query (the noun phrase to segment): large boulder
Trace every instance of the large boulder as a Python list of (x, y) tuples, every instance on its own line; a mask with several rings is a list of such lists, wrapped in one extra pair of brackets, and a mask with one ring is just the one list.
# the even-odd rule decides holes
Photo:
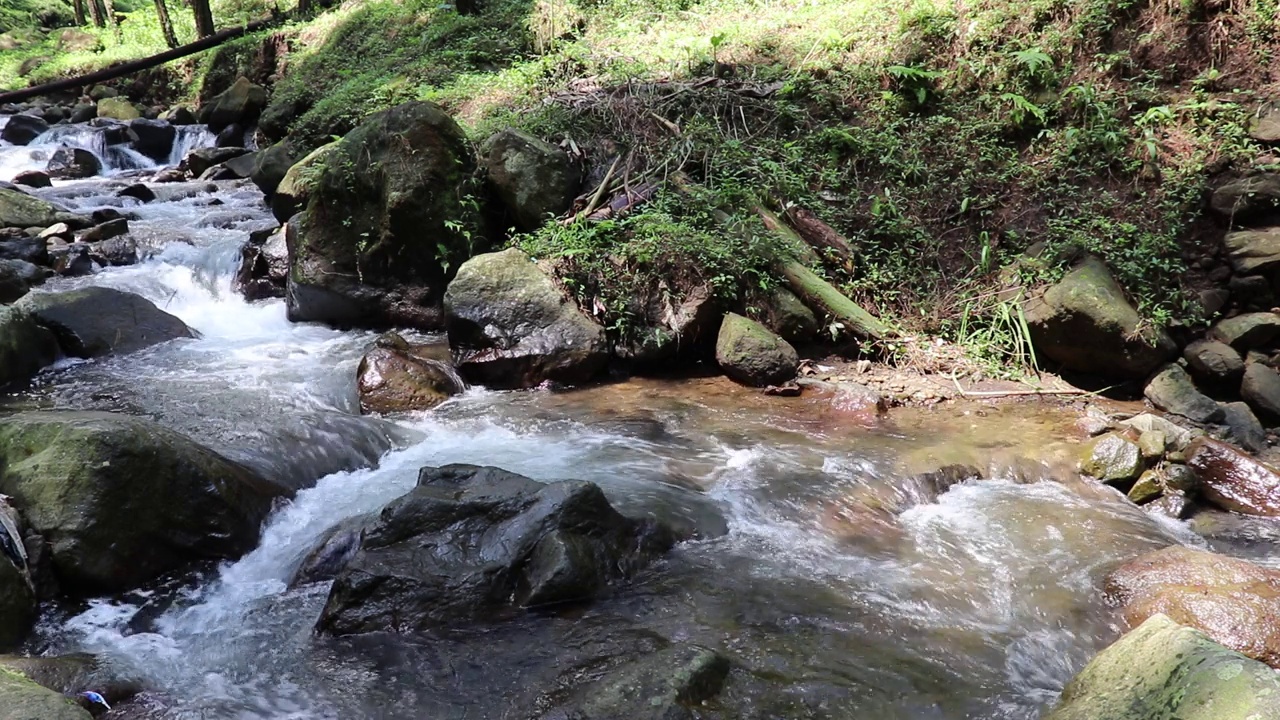
[(287, 300), (288, 316), (295, 321), (320, 321), (342, 326), (402, 326), (435, 331), (443, 328), (442, 298), (451, 274), (481, 246), (479, 205), (468, 196), (467, 187), (476, 167), (464, 132), (442, 109), (431, 103), (411, 102), (376, 114), (342, 139), (330, 153), (305, 210), (290, 221), (287, 236), (291, 264)]
[(320, 147), (290, 167), (278, 184), (270, 197), (270, 203), (273, 214), (282, 223), (286, 222), (295, 214), (307, 205), (311, 194), (324, 168), (326, 159), (338, 147), (335, 141)]
[(416, 489), (385, 507), (362, 535), (361, 546), (336, 578), (317, 625), (321, 631), (341, 635), (380, 631), (413, 632), (468, 623), (499, 620), (522, 608), (588, 601), (672, 546), (674, 539), (669, 529), (652, 521), (628, 519), (613, 509), (598, 486), (587, 482), (565, 481), (544, 484), (495, 468), (454, 465), (421, 470)]
[(21, 228), (38, 227), (45, 227), (55, 224), (62, 209), (52, 204), (29, 195), (17, 189), (0, 187), (0, 228), (11, 227)]
[(1120, 607), (1126, 622), (1135, 627), (1156, 614), (1164, 614), (1177, 623), (1199, 629), (1219, 644), (1274, 667), (1280, 667), (1280, 571), (1264, 568), (1248, 561), (1181, 546), (1172, 546), (1141, 556), (1112, 571), (1105, 580), (1105, 591), (1109, 601)]
[(1227, 260), (1238, 275), (1247, 275), (1268, 273), (1280, 266), (1280, 227), (1266, 227), (1252, 230), (1242, 230), (1229, 233), (1225, 236), (1223, 243), (1227, 253)]
[(270, 199), (274, 194), (290, 169), (303, 157), (292, 140), (287, 139), (272, 145), (256, 154), (255, 161), (250, 177), (256, 186)]
[(285, 490), (175, 432), (146, 419), (101, 412), (54, 411), (21, 413), (0, 419), (0, 493), (11, 496), (32, 529), (48, 541), (55, 572), (63, 588), (73, 593), (88, 594), (126, 590), (193, 560), (233, 558), (255, 547), (261, 523), (270, 511), (275, 498), (287, 494)]
[(443, 352), (435, 351), (439, 346), (409, 344), (400, 334), (388, 333), (378, 339), (375, 346), (364, 355), (357, 370), (357, 381), (361, 410), (367, 413), (391, 413), (430, 409), (465, 390), (465, 384), (451, 365), (447, 348)]
[(480, 151), (490, 185), (512, 215), (518, 228), (529, 232), (541, 226), (549, 216), (559, 215), (568, 209), (575, 195), (580, 178), (568, 155), (560, 148), (519, 130), (506, 129), (490, 137), (482, 146)]
[(26, 145), (49, 129), (49, 124), (42, 119), (31, 115), (11, 115), (0, 132), (0, 140), (17, 145)]
[(1186, 371), (1180, 365), (1168, 364), (1149, 380), (1144, 390), (1144, 394), (1151, 403), (1161, 410), (1184, 417), (1199, 423), (1208, 423), (1220, 420), (1223, 412), (1217, 402), (1200, 392)]
[(1239, 352), (1226, 343), (1208, 339), (1202, 339), (1190, 343), (1184, 350), (1184, 356), (1191, 371), (1197, 379), (1213, 385), (1224, 385), (1238, 382), (1244, 371), (1244, 362)]
[(1058, 704), (1042, 720), (1255, 720), (1280, 716), (1280, 675), (1265, 665), (1217, 644), (1197, 630), (1179, 625), (1165, 615), (1155, 615), (1096, 656), (1063, 690)]
[(242, 76), (229, 88), (213, 98), (201, 108), (198, 117), (200, 122), (207, 124), (214, 133), (218, 132), (233, 124), (247, 125), (256, 120), (267, 103), (267, 91), (261, 86), (254, 84)]
[(723, 318), (716, 345), (716, 361), (727, 376), (740, 383), (760, 387), (785, 383), (795, 377), (799, 362), (798, 354), (790, 344), (757, 322), (735, 313), (729, 313)]
[(1245, 514), (1280, 517), (1280, 472), (1224, 443), (1203, 437), (1193, 441), (1188, 451), (1188, 464), (1195, 472), (1201, 483), (1201, 492), (1206, 499), (1224, 509)]
[(1266, 346), (1280, 336), (1280, 314), (1272, 312), (1256, 312), (1242, 314), (1219, 322), (1211, 328), (1208, 334), (1210, 338), (1226, 344), (1240, 351), (1244, 351)]
[(43, 687), (16, 672), (0, 669), (0, 716), (7, 720), (93, 720), (90, 712), (76, 704), (68, 697)]
[(29, 285), (26, 279), (17, 267), (7, 264), (13, 261), (0, 261), (0, 304), (13, 303), (29, 292)]
[(251, 233), (249, 241), (242, 247), (240, 267), (233, 281), (233, 288), (251, 301), (285, 296), (288, 271), (288, 253), (284, 227), (274, 231)]
[(81, 179), (95, 176), (101, 173), (102, 169), (101, 161), (91, 151), (76, 147), (61, 147), (53, 153), (46, 166), (46, 171), (50, 177), (57, 179)]
[(98, 99), (97, 106), (97, 117), (127, 122), (142, 117), (141, 111), (126, 98), (116, 97)]
[(180, 319), (161, 310), (141, 296), (113, 289), (100, 287), (88, 287), (77, 290), (54, 293), (33, 293), (24, 297), (17, 305), (55, 333), (64, 351), (70, 355), (86, 358), (134, 352), (173, 339), (194, 337), (193, 333)]
[(16, 655), (0, 655), (0, 672), (7, 671), (18, 673), (43, 687), (66, 696), (73, 697), (86, 690), (90, 690), (103, 696), (111, 706), (128, 700), (139, 693), (142, 687), (139, 681), (122, 674), (118, 664), (87, 653), (74, 653), (63, 655), (28, 657)]
[(47, 188), (52, 186), (51, 180), (48, 174), (42, 171), (34, 170), (22, 172), (12, 178), (12, 182), (17, 185), (35, 188)]
[(497, 388), (533, 387), (547, 380), (571, 384), (591, 381), (604, 369), (608, 358), (608, 345), (603, 327), (583, 313), (525, 253), (515, 248), (478, 256), (464, 263), (444, 296), (450, 343), (454, 350), (459, 371), (471, 382)]
[(24, 381), (55, 361), (59, 354), (58, 344), (53, 334), (38, 323), (32, 316), (20, 309), (7, 306), (0, 306), (0, 387), (13, 383)]
[(802, 343), (813, 340), (820, 328), (817, 316), (793, 293), (779, 285), (770, 289), (764, 300), (764, 311), (763, 324), (776, 334), (791, 343)]
[(1124, 292), (1101, 260), (1089, 257), (1056, 283), (1033, 295), (1025, 304), (1025, 313), (1032, 339), (1039, 354), (1069, 370), (1097, 375), (1133, 379), (1142, 378), (1176, 353), (1177, 347), (1163, 331), (1143, 331), (1141, 317), (1125, 297)]
[(135, 150), (157, 161), (166, 161), (171, 154), (177, 133), (176, 128), (167, 122), (141, 118), (130, 121), (128, 128), (128, 135)]

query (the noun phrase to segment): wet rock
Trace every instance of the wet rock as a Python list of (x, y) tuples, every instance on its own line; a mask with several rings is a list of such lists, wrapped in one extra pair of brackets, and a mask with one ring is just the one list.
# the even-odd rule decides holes
[(1165, 615), (1155, 615), (1100, 653), (1066, 685), (1056, 707), (1049, 711), (1043, 720), (1247, 720), (1280, 716), (1280, 676), (1265, 665), (1218, 645), (1198, 630), (1181, 626)]
[(759, 387), (783, 383), (795, 377), (799, 362), (798, 355), (792, 346), (759, 323), (734, 313), (730, 313), (724, 316), (716, 345), (716, 361), (725, 374), (739, 383)]
[(231, 87), (214, 97), (201, 108), (198, 117), (200, 122), (208, 125), (213, 132), (219, 132), (233, 123), (248, 124), (256, 120), (267, 103), (267, 92), (263, 87), (253, 84), (243, 76), (238, 78)]
[(0, 273), (11, 272), (28, 285), (38, 285), (43, 283), (49, 273), (47, 269), (26, 261), (13, 259), (0, 259)]
[(1213, 190), (1210, 200), (1210, 208), (1220, 215), (1238, 223), (1247, 224), (1263, 220), (1280, 206), (1280, 174), (1261, 172), (1244, 177), (1230, 180)]
[(45, 188), (53, 186), (51, 180), (47, 173), (40, 171), (25, 171), (13, 177), (13, 184), (36, 188)]
[(334, 142), (323, 146), (312, 152), (289, 168), (271, 196), (270, 205), (276, 219), (284, 223), (309, 203), (311, 192), (323, 171), (326, 158), (330, 156), (338, 145)]
[(1118, 435), (1110, 434), (1102, 437), (1092, 443), (1086, 455), (1082, 468), (1084, 472), (1102, 482), (1111, 483), (1120, 483), (1135, 480), (1143, 470), (1142, 456), (1137, 444)]
[(609, 355), (604, 329), (581, 311), (527, 255), (515, 248), (478, 256), (464, 263), (444, 296), (450, 344), (454, 351), (459, 372), (471, 382), (497, 388), (533, 387), (547, 380), (570, 384), (589, 382), (604, 370)]
[(396, 333), (388, 333), (379, 338), (375, 346), (363, 356), (357, 371), (357, 383), (362, 413), (392, 413), (431, 409), (453, 396), (465, 391), (465, 385), (450, 363), (447, 351), (439, 358), (440, 353), (431, 353), (431, 346), (413, 346)]
[(216, 134), (215, 141), (215, 147), (223, 148), (228, 147), (242, 147), (246, 145), (245, 138), (246, 132), (244, 127), (237, 123), (232, 123)]
[(196, 116), (187, 108), (183, 106), (174, 106), (160, 115), (159, 119), (176, 126), (183, 125), (192, 125), (198, 122)]
[(138, 200), (143, 203), (148, 203), (154, 201), (156, 197), (155, 193), (143, 183), (137, 183), (120, 190), (117, 194), (118, 197), (131, 197)]
[(1206, 438), (1199, 438), (1192, 444), (1187, 463), (1195, 472), (1201, 483), (1201, 490), (1206, 499), (1224, 509), (1251, 515), (1280, 516), (1280, 475), (1269, 466), (1244, 454), (1227, 444)]
[(183, 163), (187, 170), (195, 177), (200, 177), (210, 168), (237, 157), (243, 156), (251, 151), (244, 148), (226, 147), (228, 148), (199, 148), (188, 154)]
[(1141, 475), (1126, 494), (1128, 499), (1136, 504), (1143, 504), (1155, 500), (1163, 494), (1163, 489), (1159, 472), (1152, 470), (1148, 470)]
[(15, 260), (45, 266), (51, 264), (45, 241), (37, 238), (20, 238), (12, 241), (0, 241), (0, 260)]
[(360, 549), (365, 530), (373, 524), (376, 519), (374, 515), (360, 515), (344, 521), (322, 534), (318, 542), (302, 561), (298, 568), (291, 575), (289, 587), (293, 588), (313, 583), (331, 581), (343, 570)]
[(1280, 266), (1280, 227), (1267, 227), (1250, 230), (1241, 230), (1228, 233), (1223, 240), (1229, 263), (1237, 274), (1250, 275), (1258, 273), (1267, 273)]
[(0, 187), (0, 228), (11, 227), (19, 228), (38, 227), (46, 227), (56, 223), (61, 209), (52, 204), (29, 195), (17, 189)]
[(63, 147), (55, 151), (48, 162), (46, 170), (50, 177), (57, 179), (78, 179), (92, 177), (101, 173), (102, 167), (97, 157), (90, 151), (80, 148)]
[(284, 227), (273, 232), (262, 234), (251, 234), (249, 242), (241, 249), (241, 264), (233, 283), (234, 289), (250, 301), (285, 296), (288, 267), (288, 258)]
[(1144, 460), (1150, 461), (1157, 460), (1163, 457), (1167, 444), (1166, 439), (1163, 433), (1157, 430), (1150, 431), (1141, 433), (1137, 442), (1141, 454)]
[(1222, 403), (1223, 415), (1222, 423), (1226, 428), (1226, 438), (1232, 442), (1254, 453), (1260, 452), (1267, 447), (1266, 433), (1262, 425), (1246, 403), (1242, 402)]
[(35, 622), (38, 611), (38, 600), (27, 569), (27, 555), (19, 529), (19, 519), (16, 512), (4, 499), (0, 497), (0, 649), (14, 648), (27, 636)]
[(1186, 371), (1176, 364), (1169, 364), (1151, 378), (1144, 390), (1144, 395), (1156, 407), (1167, 412), (1184, 417), (1198, 423), (1211, 423), (1220, 420), (1223, 412), (1216, 402), (1202, 393), (1197, 389)]
[(248, 153), (230, 159), (223, 162), (220, 167), (225, 168), (231, 175), (220, 179), (243, 179), (248, 178), (252, 175), (257, 163), (257, 153)]
[(100, 693), (111, 705), (128, 700), (141, 690), (140, 682), (122, 675), (114, 665), (88, 653), (74, 653), (65, 655), (34, 657), (0, 655), (0, 671), (6, 670), (20, 674), (43, 687), (66, 696), (73, 696), (87, 689)]
[(765, 302), (763, 324), (775, 333), (790, 343), (801, 343), (813, 340), (819, 329), (818, 319), (813, 312), (797, 297), (784, 287), (776, 286), (769, 291)]
[(476, 165), (464, 133), (445, 112), (432, 103), (412, 102), (375, 114), (337, 143), (313, 188), (307, 209), (290, 220), (287, 236), (291, 266), (287, 302), (290, 319), (362, 327), (397, 326), (436, 331), (443, 326), (442, 298), (451, 273), (483, 246), (480, 212), (465, 192)]
[(98, 243), (90, 248), (89, 255), (94, 262), (101, 266), (128, 266), (136, 264), (139, 260), (137, 242), (130, 236), (120, 236)]
[(1025, 305), (1026, 318), (1037, 353), (1069, 370), (1105, 376), (1142, 378), (1176, 353), (1176, 346), (1166, 334), (1141, 331), (1141, 319), (1110, 272), (1100, 260), (1090, 257), (1053, 285), (1034, 295)]
[(51, 246), (49, 252), (51, 266), (56, 274), (66, 277), (78, 277), (90, 275), (94, 269), (93, 261), (89, 253), (89, 245), (82, 243), (76, 243), (69, 245)]
[(90, 243), (94, 243), (127, 234), (129, 232), (128, 221), (124, 218), (117, 218), (98, 225), (84, 232), (79, 238), (81, 242)]
[(581, 178), (566, 153), (560, 148), (519, 130), (509, 128), (490, 137), (481, 147), (480, 152), (490, 186), (512, 215), (518, 228), (527, 231), (537, 229), (550, 217), (560, 215), (568, 209), (576, 193)]
[(1192, 342), (1184, 349), (1184, 357), (1192, 373), (1200, 381), (1216, 384), (1231, 384), (1239, 381), (1244, 371), (1244, 362), (1239, 353), (1228, 344), (1212, 340), (1203, 339)]
[(177, 132), (173, 126), (166, 122), (141, 118), (128, 122), (128, 136), (135, 150), (159, 162), (167, 161), (172, 151)]
[(1280, 667), (1280, 571), (1264, 568), (1248, 561), (1181, 546), (1172, 546), (1144, 555), (1116, 569), (1106, 578), (1105, 591), (1110, 601), (1120, 606), (1127, 624), (1136, 626), (1156, 614), (1163, 614), (1178, 623), (1198, 629), (1220, 644), (1273, 667)]
[(1219, 322), (1210, 329), (1209, 336), (1242, 352), (1267, 346), (1280, 335), (1280, 315), (1272, 312), (1257, 312), (1239, 315)]
[(529, 605), (591, 601), (613, 581), (621, 580), (672, 546), (674, 538), (666, 527), (647, 520), (633, 520), (616, 513), (595, 484), (575, 481), (541, 483), (495, 468), (454, 465), (422, 469), (416, 489), (383, 508), (377, 519), (364, 533), (360, 548), (336, 578), (317, 626), (321, 631), (337, 635), (382, 631), (412, 632), (469, 622), (497, 621)]
[(49, 129), (49, 124), (40, 118), (30, 115), (19, 114), (10, 116), (7, 122), (0, 131), (0, 140), (17, 145), (26, 145)]
[(0, 262), (0, 304), (12, 303), (26, 295), (29, 290), (28, 282), (22, 276), (16, 268)]
[(16, 673), (0, 671), (0, 705), (6, 717), (16, 720), (93, 720), (90, 713), (59, 693), (46, 689)]
[(103, 287), (88, 287), (72, 291), (30, 294), (22, 299), (17, 305), (55, 333), (62, 348), (69, 355), (86, 358), (134, 352), (172, 339), (193, 337), (192, 331), (179, 319), (161, 310), (141, 296)]
[(1245, 371), (1240, 390), (1241, 396), (1248, 405), (1261, 414), (1270, 418), (1280, 418), (1280, 374), (1269, 366), (1258, 363), (1250, 363)]
[(122, 121), (131, 121), (142, 117), (140, 110), (132, 103), (125, 98), (112, 97), (102, 99), (97, 102), (97, 117)]
[(272, 198), (278, 187), (291, 168), (304, 157), (289, 139), (274, 144), (257, 154), (256, 164), (250, 177), (259, 188), (268, 198)]
[[(567, 717), (584, 720), (604, 720), (608, 718), (627, 718), (631, 720), (691, 720), (701, 716), (695, 709), (721, 692), (731, 669), (729, 661), (711, 649), (691, 644), (677, 644), (627, 663), (611, 671), (601, 680), (579, 691), (580, 699)], [(562, 714), (543, 715), (543, 720), (566, 716)]]
[(146, 419), (99, 412), (52, 411), (15, 414), (0, 420), (0, 462), (6, 469), (0, 480), (0, 492), (11, 496), (32, 528), (48, 540), (56, 573), (64, 590), (80, 595), (125, 590), (197, 559), (235, 558), (255, 546), (260, 526), (277, 498), (287, 492), (177, 433)]
[(15, 307), (0, 306), (0, 386), (25, 381), (56, 360), (59, 353), (57, 342), (53, 334), (43, 327), (29, 314)]
[(181, 170), (174, 168), (159, 171), (151, 178), (151, 182), (160, 183), (184, 182), (187, 178), (187, 173)]

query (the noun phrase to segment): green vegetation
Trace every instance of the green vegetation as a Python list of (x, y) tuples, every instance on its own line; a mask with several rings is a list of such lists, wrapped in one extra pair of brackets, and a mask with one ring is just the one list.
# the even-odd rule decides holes
[[(596, 178), (620, 155), (630, 184), (661, 180), (680, 169), (690, 178), (697, 201), (666, 192), (622, 221), (556, 224), (515, 241), (539, 257), (558, 261), (583, 303), (601, 302), (616, 331), (632, 322), (634, 290), (674, 276), (676, 293), (708, 281), (725, 297), (751, 308), (755, 292), (773, 283), (768, 260), (774, 242), (750, 210), (754, 204), (803, 206), (847, 237), (858, 253), (852, 264), (828, 263), (825, 275), (859, 302), (908, 331), (933, 333), (967, 344), (996, 371), (1029, 362), (1023, 327), (1003, 286), (1049, 280), (1083, 250), (1101, 255), (1154, 325), (1202, 321), (1191, 291), (1203, 281), (1187, 268), (1203, 240), (1200, 214), (1208, 171), (1247, 167), (1264, 153), (1245, 132), (1277, 43), (1276, 0), (1238, 2), (1130, 0), (914, 0), (897, 4), (868, 0), (488, 0), (477, 15), (464, 16), (437, 0), (365, 0), (286, 27), (290, 69), (276, 87), (263, 127), (314, 148), (376, 111), (409, 99), (434, 100), (453, 112), (477, 140), (507, 124), (585, 149)], [(260, 38), (246, 38), (214, 64), (208, 85), (215, 88), (249, 61)], [(103, 34), (103, 59), (159, 45), (158, 30), (128, 49)], [(32, 75), (32, 80), (86, 67), (76, 54), (56, 58)], [(259, 12), (252, 0), (214, 7), (220, 18)], [(1038, 262), (1018, 261), (1028, 247), (1037, 250)], [(0, 82), (11, 63), (0, 54)]]

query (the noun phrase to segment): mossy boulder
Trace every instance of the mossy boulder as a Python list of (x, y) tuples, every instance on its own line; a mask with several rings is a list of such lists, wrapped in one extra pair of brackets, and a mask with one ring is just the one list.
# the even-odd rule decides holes
[(799, 362), (798, 354), (790, 344), (757, 322), (735, 313), (729, 313), (723, 318), (716, 345), (716, 361), (727, 376), (740, 383), (760, 387), (784, 383), (795, 377)]
[[(337, 147), (337, 141), (320, 147), (292, 165), (279, 182), (271, 196), (270, 203), (273, 214), (282, 223), (287, 221), (308, 203), (312, 191), (319, 179), (324, 167), (326, 159)], [(260, 159), (256, 170), (264, 166)]]
[(1101, 437), (1092, 443), (1087, 450), (1082, 468), (1085, 473), (1103, 482), (1127, 482), (1138, 478), (1144, 468), (1139, 445), (1119, 435), (1109, 434)]
[(1135, 379), (1143, 377), (1176, 353), (1177, 347), (1165, 333), (1143, 330), (1140, 315), (1125, 297), (1123, 290), (1102, 261), (1091, 257), (1066, 274), (1060, 281), (1032, 295), (1025, 304), (1024, 309), (1032, 340), (1039, 355), (1069, 370), (1103, 376)]
[(571, 384), (588, 382), (604, 371), (608, 358), (608, 344), (603, 326), (581, 312), (573, 301), (522, 250), (513, 249), (480, 255), (464, 263), (444, 296), (448, 333), (460, 373), (471, 382), (497, 388), (529, 388), (548, 380)]
[(677, 644), (628, 662), (612, 670), (599, 681), (579, 691), (580, 700), (576, 702), (581, 714), (569, 713), (567, 717), (604, 718), (627, 718), (631, 720), (684, 720), (696, 717), (691, 710), (719, 694), (727, 680), (731, 667), (729, 660), (711, 649), (691, 644)]
[(93, 716), (66, 696), (43, 687), (16, 672), (10, 670), (0, 669), (0, 716), (5, 720), (92, 720)]
[(1057, 705), (1043, 720), (1256, 720), (1280, 717), (1280, 675), (1265, 665), (1219, 645), (1199, 631), (1179, 625), (1165, 615), (1155, 615), (1100, 653), (1065, 687)]
[(26, 296), (16, 305), (54, 333), (64, 351), (69, 355), (86, 358), (134, 352), (173, 339), (194, 337), (194, 333), (178, 318), (157, 308), (154, 304), (138, 295), (104, 287), (87, 287), (82, 289), (53, 293), (34, 293)]
[(111, 704), (126, 701), (140, 692), (142, 687), (140, 682), (122, 674), (117, 664), (87, 653), (73, 653), (64, 655), (28, 657), (16, 655), (0, 655), (0, 672), (8, 671), (18, 673), (43, 687), (66, 696), (74, 696), (86, 690), (91, 690), (100, 694)]
[(56, 339), (50, 331), (38, 324), (32, 316), (21, 309), (0, 305), (0, 386), (26, 380), (57, 359), (59, 351)]
[(55, 224), (62, 209), (48, 202), (34, 197), (16, 189), (0, 187), (0, 228), (10, 227), (17, 228), (46, 227)]
[(451, 365), (447, 347), (428, 345), (412, 345), (397, 333), (387, 333), (378, 339), (374, 347), (363, 356), (357, 371), (357, 383), (362, 411), (378, 413), (401, 412), (430, 409), (465, 390), (465, 384)]
[(251, 82), (242, 75), (227, 89), (214, 97), (202, 106), (198, 115), (199, 121), (208, 125), (212, 131), (216, 133), (233, 124), (246, 125), (256, 120), (266, 106), (268, 98), (266, 89)]
[[(268, 198), (272, 198), (278, 187), (294, 164), (305, 156), (305, 152), (289, 138), (272, 145), (256, 154), (254, 166), (249, 176), (255, 184)], [(299, 210), (304, 206), (299, 205)]]
[(513, 217), (518, 228), (527, 232), (540, 227), (550, 216), (559, 215), (568, 209), (576, 192), (580, 179), (579, 173), (562, 149), (522, 131), (514, 129), (506, 129), (490, 137), (482, 146), (480, 151), (489, 183)]
[(287, 492), (181, 435), (146, 419), (101, 412), (54, 411), (21, 413), (0, 420), (0, 492), (10, 496), (31, 528), (48, 540), (55, 573), (65, 590), (79, 595), (126, 590), (193, 560), (233, 558), (255, 547), (261, 523), (272, 508), (273, 500)]
[(62, 29), (57, 34), (56, 44), (57, 49), (63, 52), (94, 52), (100, 50), (102, 46), (100, 39), (95, 35), (85, 31), (72, 28)]
[(476, 166), (465, 133), (449, 115), (432, 103), (410, 102), (376, 114), (345, 137), (329, 152), (306, 208), (290, 221), (287, 236), (290, 264), (287, 304), (289, 317), (296, 321), (318, 321), (340, 326), (380, 327), (397, 326), (437, 331), (445, 325), (441, 304), (448, 281), (465, 260), (484, 248), (479, 207), (469, 190)]
[(793, 293), (781, 286), (775, 286), (768, 293), (764, 301), (764, 313), (763, 322), (770, 330), (791, 343), (801, 343), (813, 340), (820, 327), (816, 314)]
[(131, 121), (142, 117), (142, 112), (126, 98), (118, 97), (106, 97), (97, 101), (97, 118), (107, 118), (122, 121)]

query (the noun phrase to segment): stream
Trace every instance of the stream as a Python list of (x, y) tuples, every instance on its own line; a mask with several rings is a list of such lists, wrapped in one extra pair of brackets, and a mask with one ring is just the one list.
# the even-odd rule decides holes
[[(1108, 569), (1138, 554), (1174, 543), (1205, 544), (1183, 524), (1148, 514), (1112, 492), (1079, 480), (1073, 468), (1080, 438), (1069, 412), (1037, 404), (949, 405), (934, 410), (904, 409), (871, 426), (852, 421), (820, 393), (798, 398), (766, 397), (717, 378), (634, 380), (573, 391), (492, 392), (476, 387), (430, 412), (382, 418), (359, 416), (354, 370), (375, 335), (287, 322), (283, 300), (247, 303), (230, 288), (247, 232), (276, 224), (251, 183), (234, 181), (152, 184), (159, 199), (146, 205), (114, 193), (155, 172), (148, 158), (102, 152), (108, 175), (33, 191), (78, 213), (111, 206), (128, 214), (143, 262), (78, 278), (54, 278), (36, 293), (96, 284), (138, 293), (185, 321), (200, 334), (123, 357), (61, 364), (40, 376), (30, 391), (3, 401), (10, 407), (102, 409), (149, 416), (242, 463), (306, 489), (268, 519), (259, 548), (236, 562), (203, 569), (144, 590), (48, 610), (28, 650), (45, 653), (92, 651), (159, 692), (171, 718), (326, 718), (528, 718), (567, 678), (678, 640), (714, 647), (735, 663), (724, 692), (702, 711), (707, 718), (1033, 719), (1053, 703), (1065, 682), (1122, 630), (1097, 589)], [(321, 533), (346, 518), (375, 510), (414, 487), (418, 467), (448, 463), (491, 464), (541, 480), (576, 478), (598, 482), (623, 513), (661, 518), (697, 535), (602, 600), (568, 614), (528, 614), (499, 624), (452, 628), (429, 637), (318, 638), (312, 631), (328, 586), (287, 590), (289, 576)], [(867, 522), (859, 510), (870, 499), (910, 495), (909, 476), (953, 463), (973, 464), (989, 479), (963, 483), (935, 498), (919, 498), (890, 526)], [(61, 141), (101, 150), (74, 128), (26, 147), (0, 146), (0, 181), (42, 165), (40, 155)], [(181, 152), (210, 139), (191, 132)]]

